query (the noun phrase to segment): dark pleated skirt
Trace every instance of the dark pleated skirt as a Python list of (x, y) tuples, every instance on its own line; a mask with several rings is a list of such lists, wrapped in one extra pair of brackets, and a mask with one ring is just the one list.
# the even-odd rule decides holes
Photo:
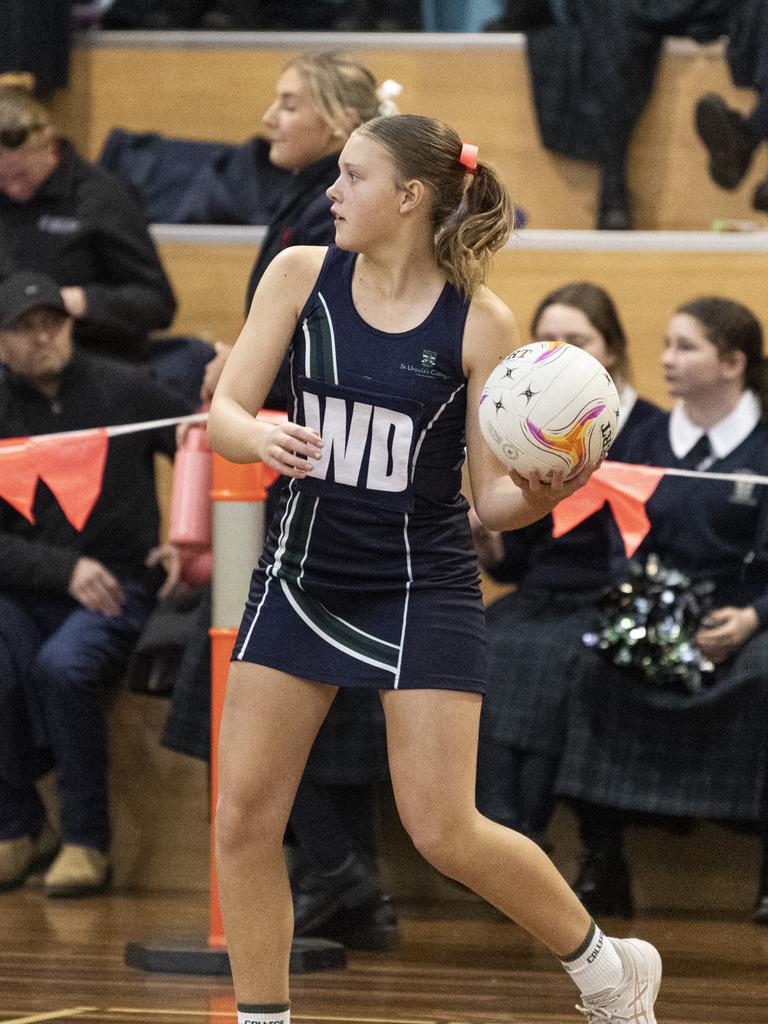
[(579, 673), (579, 683), (569, 700), (565, 741), (556, 788), (558, 795), (627, 810), (674, 816), (719, 819), (730, 821), (758, 821), (764, 817), (764, 794), (768, 745), (768, 630), (750, 639), (734, 657), (716, 670), (711, 687), (701, 695), (691, 696), (654, 691), (634, 675), (611, 666), (589, 650), (583, 653), (585, 670)]
[(481, 740), (490, 739), (495, 743), (529, 752), (557, 755), (563, 747), (569, 697), (578, 682), (583, 665), (581, 636), (595, 624), (594, 593), (527, 593), (517, 590), (487, 608), (488, 646), (488, 676), (481, 720)]
[(316, 783), (324, 785), (358, 785), (387, 780), (389, 776), (384, 716), (379, 692), (365, 689), (356, 690), (340, 688), (314, 744), (305, 769), (306, 776)]

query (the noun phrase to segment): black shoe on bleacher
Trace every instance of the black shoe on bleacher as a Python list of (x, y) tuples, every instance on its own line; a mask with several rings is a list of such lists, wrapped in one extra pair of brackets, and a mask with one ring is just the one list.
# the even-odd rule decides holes
[(718, 94), (707, 94), (696, 103), (695, 120), (696, 131), (709, 152), (709, 173), (715, 183), (727, 190), (735, 190), (743, 179), (749, 167), (756, 142), (744, 118), (737, 111), (730, 109)]

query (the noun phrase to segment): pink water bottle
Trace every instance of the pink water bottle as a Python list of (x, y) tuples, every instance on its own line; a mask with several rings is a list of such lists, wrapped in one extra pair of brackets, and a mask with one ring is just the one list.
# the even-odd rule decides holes
[(168, 540), (175, 544), (193, 546), (200, 549), (211, 548), (211, 451), (207, 445), (205, 424), (193, 424), (188, 429), (183, 442), (176, 455), (171, 495), (169, 533)]

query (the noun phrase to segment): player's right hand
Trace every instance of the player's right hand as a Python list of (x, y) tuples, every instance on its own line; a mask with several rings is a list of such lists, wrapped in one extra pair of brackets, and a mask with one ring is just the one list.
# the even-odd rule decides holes
[(259, 457), (264, 464), (284, 475), (295, 478), (302, 479), (309, 475), (314, 468), (313, 462), (321, 458), (321, 450), (325, 443), (317, 431), (289, 421), (272, 427), (263, 436), (260, 446)]

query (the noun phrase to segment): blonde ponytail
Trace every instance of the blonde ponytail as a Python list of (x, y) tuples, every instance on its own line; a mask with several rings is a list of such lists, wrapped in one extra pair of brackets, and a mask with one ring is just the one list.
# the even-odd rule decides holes
[(386, 83), (377, 90), (376, 78), (366, 66), (342, 51), (320, 51), (304, 53), (289, 62), (285, 69), (291, 68), (296, 70), (307, 87), (318, 114), (340, 136), (347, 137), (350, 131), (349, 112), (354, 112), (355, 126), (383, 113), (382, 104), (388, 103), (395, 94), (383, 87), (398, 83)]
[(478, 163), (459, 206), (437, 232), (435, 242), (438, 264), (449, 279), (467, 295), (471, 295), (476, 288), (487, 280), (491, 256), (504, 246), (514, 225), (514, 209), (505, 188), (493, 169), (486, 164)]

